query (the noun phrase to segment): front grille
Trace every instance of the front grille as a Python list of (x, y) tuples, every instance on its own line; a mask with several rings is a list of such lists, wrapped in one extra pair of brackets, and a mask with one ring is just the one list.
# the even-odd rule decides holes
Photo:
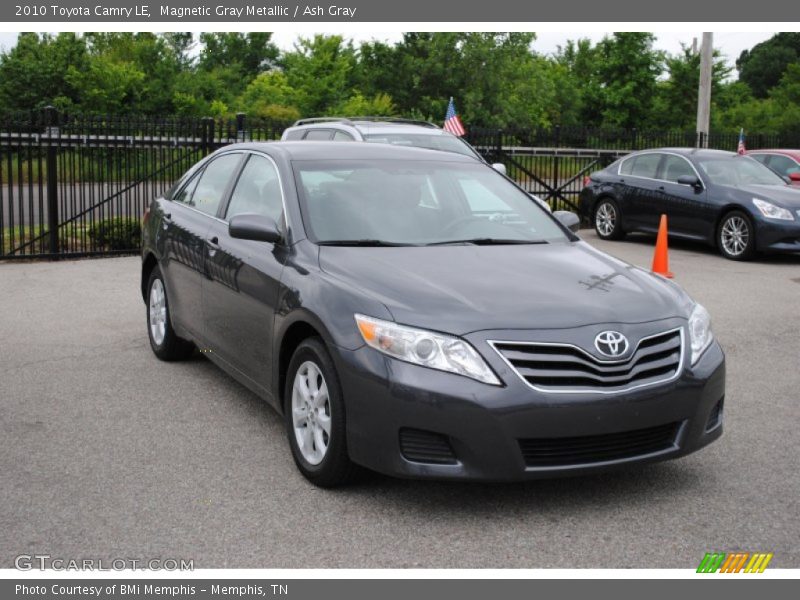
[(534, 388), (546, 391), (621, 391), (627, 388), (660, 383), (677, 377), (681, 368), (683, 337), (680, 328), (642, 339), (631, 356), (623, 360), (603, 361), (574, 345), (533, 342), (492, 342), (493, 346), (520, 377)]
[(457, 464), (456, 458), (447, 436), (433, 432), (408, 428), (400, 429), (399, 440), (401, 453), (408, 461), (432, 464)]
[(526, 467), (543, 467), (572, 466), (633, 458), (664, 451), (675, 447), (676, 438), (681, 423), (672, 423), (644, 429), (600, 435), (558, 438), (518, 439)]

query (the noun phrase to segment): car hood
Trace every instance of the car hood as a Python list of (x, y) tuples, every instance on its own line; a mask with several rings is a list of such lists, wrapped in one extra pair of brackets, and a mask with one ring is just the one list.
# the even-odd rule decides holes
[(479, 330), (568, 328), (598, 323), (636, 323), (686, 316), (689, 299), (679, 286), (607, 255), (582, 242), (539, 245), (404, 247), (320, 247), (320, 267), (351, 289), (360, 291), (383, 303), (399, 323), (461, 335)]
[(772, 201), (790, 209), (800, 209), (800, 188), (789, 185), (784, 186), (774, 185), (759, 185), (751, 184), (747, 185), (739, 186), (738, 189), (743, 191), (755, 198)]

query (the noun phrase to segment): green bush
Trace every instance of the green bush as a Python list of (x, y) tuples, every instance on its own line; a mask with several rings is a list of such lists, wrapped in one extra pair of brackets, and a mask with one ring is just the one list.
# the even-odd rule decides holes
[(127, 217), (118, 217), (116, 218), (108, 219), (94, 223), (88, 230), (88, 235), (98, 247), (106, 248), (110, 250), (124, 250), (135, 249), (139, 247), (141, 242), (141, 224), (139, 220)]

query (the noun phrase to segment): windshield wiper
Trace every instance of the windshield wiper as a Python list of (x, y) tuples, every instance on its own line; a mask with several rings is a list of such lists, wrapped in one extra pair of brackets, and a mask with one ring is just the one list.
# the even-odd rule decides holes
[(374, 239), (355, 239), (351, 240), (329, 240), (317, 242), (319, 246), (343, 246), (366, 247), (397, 247), (414, 246), (415, 244), (392, 242)]
[(549, 242), (545, 240), (528, 240), (516, 239), (494, 238), (490, 238), (475, 238), (444, 241), (431, 243), (426, 245), (430, 246), (449, 245), (468, 244), (485, 246), (492, 245), (521, 245), (544, 244), (548, 244)]

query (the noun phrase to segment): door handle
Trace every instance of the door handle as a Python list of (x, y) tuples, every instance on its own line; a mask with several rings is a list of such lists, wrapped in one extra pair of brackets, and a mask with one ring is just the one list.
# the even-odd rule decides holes
[(164, 213), (162, 219), (162, 228), (166, 230), (171, 222), (172, 222), (172, 217), (171, 213)]
[(219, 240), (217, 236), (213, 236), (213, 237), (207, 240), (206, 243), (213, 249), (219, 249)]
[(665, 188), (662, 184), (662, 186), (659, 186), (658, 189), (662, 191), (666, 189)]

